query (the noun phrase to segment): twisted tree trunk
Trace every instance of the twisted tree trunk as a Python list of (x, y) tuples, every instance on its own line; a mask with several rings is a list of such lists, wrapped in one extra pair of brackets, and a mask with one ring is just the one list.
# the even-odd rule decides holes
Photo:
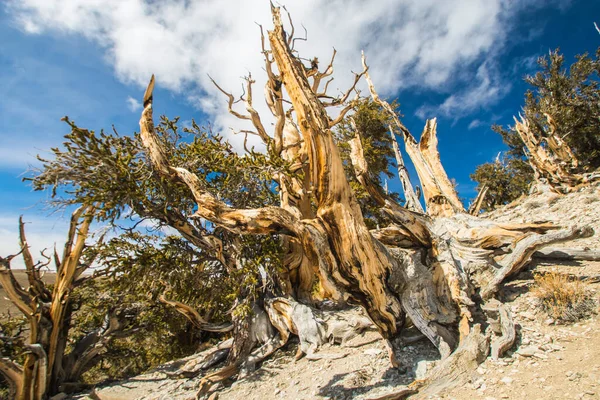
[[(416, 141), (388, 104), (378, 96), (367, 72), (366, 61), (363, 56), (364, 71), (354, 80), (366, 75), (373, 99), (390, 114), (403, 137), (407, 152), (416, 167), (425, 197), (427, 214), (423, 213), (406, 174), (402, 181), (411, 210), (398, 206), (374, 183), (362, 151), (359, 131), (352, 143), (352, 158), (357, 179), (394, 222), (391, 226), (370, 233), (346, 176), (330, 129), (338, 120), (329, 118), (325, 107), (342, 104), (350, 94), (325, 104), (319, 91), (320, 75), (313, 65), (308, 69), (292, 51), (293, 39), (283, 30), (279, 8), (273, 7), (274, 30), (268, 33), (270, 51), (263, 46), (269, 80), (266, 87), (267, 103), (278, 121), (272, 139), (252, 110), (250, 96), (246, 98), (248, 117), (229, 110), (237, 117), (251, 121), (269, 149), (304, 171), (304, 180), (280, 175), (274, 177), (281, 187), (281, 206), (255, 209), (235, 209), (220, 201), (202, 188), (197, 177), (186, 169), (170, 165), (157, 137), (152, 121), (152, 81), (144, 99), (144, 109), (140, 123), (142, 140), (154, 169), (166, 178), (186, 184), (198, 205), (197, 215), (233, 232), (243, 234), (279, 234), (287, 243), (286, 266), (289, 272), (287, 298), (267, 298), (255, 308), (255, 318), (234, 329), (234, 341), (245, 342), (245, 350), (230, 353), (228, 367), (204, 378), (199, 396), (207, 394), (212, 384), (255, 364), (283, 345), (291, 333), (301, 336), (300, 353), (314, 353), (324, 341), (327, 324), (315, 317), (315, 310), (294, 300), (293, 296), (311, 304), (313, 300), (307, 293), (316, 279), (324, 289), (322, 293), (336, 301), (347, 299), (360, 304), (389, 346), (391, 363), (396, 366), (393, 341), (409, 319), (439, 350), (445, 360), (427, 382), (443, 376), (457, 376), (478, 363), (488, 354), (492, 332), (481, 330), (487, 314), (484, 301), (493, 297), (504, 279), (523, 268), (536, 250), (546, 245), (591, 234), (589, 229), (574, 227), (563, 229), (545, 223), (500, 225), (467, 214), (442, 166), (438, 152), (435, 120), (428, 120), (420, 141)], [(281, 101), (283, 88), (293, 107), (284, 115)], [(494, 353), (497, 357), (507, 345), (495, 344)], [(506, 313), (500, 313), (503, 325), (511, 326)], [(500, 318), (496, 307), (488, 318)], [(420, 382), (413, 390), (422, 390), (426, 383)], [(511, 335), (507, 329), (500, 335)], [(294, 112), (295, 124), (289, 117)]]

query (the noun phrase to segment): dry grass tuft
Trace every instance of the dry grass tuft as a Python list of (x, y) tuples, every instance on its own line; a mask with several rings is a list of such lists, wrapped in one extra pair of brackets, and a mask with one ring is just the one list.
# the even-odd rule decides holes
[(550, 317), (565, 322), (574, 322), (587, 317), (595, 313), (597, 308), (597, 303), (584, 283), (578, 280), (574, 280), (564, 275), (553, 272), (545, 274), (539, 274), (534, 277), (535, 283), (532, 293), (541, 303), (543, 307)]

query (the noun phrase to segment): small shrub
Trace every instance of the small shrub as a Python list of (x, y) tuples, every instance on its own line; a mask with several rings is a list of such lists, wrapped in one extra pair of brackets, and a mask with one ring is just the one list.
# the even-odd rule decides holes
[(552, 272), (543, 275), (539, 274), (534, 277), (535, 282), (535, 286), (532, 292), (535, 297), (539, 299), (543, 307), (550, 317), (565, 322), (574, 322), (587, 317), (596, 312), (597, 303), (590, 293), (585, 284), (578, 280), (570, 279), (566, 276)]

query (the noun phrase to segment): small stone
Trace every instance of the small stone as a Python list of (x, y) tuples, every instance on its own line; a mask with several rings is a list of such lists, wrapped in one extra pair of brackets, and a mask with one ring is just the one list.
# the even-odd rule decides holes
[(472, 384), (472, 388), (475, 390), (479, 389), (484, 383), (485, 382), (483, 378), (480, 378)]
[(424, 379), (427, 373), (429, 365), (429, 362), (425, 360), (420, 360), (417, 364), (415, 371), (415, 378), (418, 380)]
[(512, 378), (508, 377), (503, 377), (500, 381), (505, 384), (508, 385), (510, 385), (514, 380)]
[(535, 354), (540, 352), (539, 348), (535, 346), (528, 346), (526, 347), (522, 347), (517, 350), (517, 353), (522, 356), (527, 357), (533, 357)]
[(383, 352), (384, 351), (380, 349), (370, 348), (372, 349), (367, 349), (363, 351), (363, 354), (367, 355), (371, 355), (372, 356), (377, 355)]
[(544, 321), (544, 323), (547, 325), (551, 325), (555, 323), (556, 322), (555, 319), (551, 318), (549, 318)]
[(532, 313), (528, 311), (526, 311), (521, 313), (520, 312), (520, 316), (527, 319), (532, 321), (536, 319), (535, 315)]

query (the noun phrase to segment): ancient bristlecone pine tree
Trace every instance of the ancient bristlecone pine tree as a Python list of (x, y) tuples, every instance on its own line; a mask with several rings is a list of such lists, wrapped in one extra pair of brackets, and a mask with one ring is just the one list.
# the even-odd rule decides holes
[[(323, 80), (333, 74), (333, 60), (321, 73), (316, 60), (306, 67), (294, 50), (293, 25), (290, 34), (283, 29), (279, 8), (272, 7), (274, 30), (261, 35), (267, 81), (264, 91), (266, 103), (275, 120), (272, 130), (265, 126), (253, 104), (253, 80), (248, 76), (244, 96), (245, 112), (235, 111), (234, 96), (217, 86), (227, 96), (229, 111), (235, 116), (252, 124), (253, 129), (242, 132), (256, 135), (264, 142), (270, 157), (283, 159), (290, 168), (271, 176), (279, 187), (280, 205), (251, 209), (234, 208), (206, 190), (200, 178), (186, 165), (173, 165), (153, 123), (153, 76), (143, 97), (140, 136), (150, 166), (166, 185), (187, 188), (197, 205), (194, 215), (169, 223), (184, 237), (204, 252), (209, 252), (230, 271), (236, 268), (236, 259), (214, 235), (198, 233), (190, 220), (204, 219), (221, 228), (239, 235), (278, 235), (287, 253), (279, 276), (263, 278), (273, 280), (254, 303), (252, 315), (232, 318), (232, 337), (207, 353), (203, 367), (207, 368), (227, 357), (224, 368), (202, 378), (198, 397), (204, 397), (215, 388), (214, 383), (237, 374), (241, 376), (286, 343), (292, 333), (300, 339), (299, 356), (319, 357), (319, 347), (343, 330), (364, 329), (364, 322), (349, 321), (339, 309), (348, 304), (360, 304), (388, 345), (391, 364), (397, 366), (396, 353), (402, 351), (400, 338), (405, 327), (410, 323), (438, 348), (443, 360), (426, 378), (399, 392), (397, 396), (430, 394), (451, 383), (459, 383), (461, 374), (477, 365), (491, 352), (497, 358), (512, 345), (515, 335), (510, 312), (495, 297), (504, 279), (522, 270), (536, 250), (546, 245), (590, 235), (591, 230), (581, 227), (558, 227), (548, 223), (499, 224), (470, 215), (465, 209), (441, 163), (437, 147), (436, 120), (428, 120), (419, 141), (404, 126), (390, 105), (379, 97), (370, 78), (364, 55), (362, 72), (356, 74), (353, 86), (337, 98), (327, 94), (328, 84)], [(372, 99), (389, 114), (394, 123), (389, 130), (400, 134), (406, 151), (417, 171), (425, 201), (423, 208), (405, 170), (400, 151), (396, 150), (399, 173), (406, 200), (405, 207), (398, 204), (376, 184), (364, 155), (360, 130), (350, 142), (352, 163), (356, 178), (392, 223), (379, 229), (369, 231), (358, 202), (349, 184), (339, 152), (331, 132), (332, 128), (352, 112), (356, 99), (349, 99), (363, 76), (367, 81)], [(207, 326), (198, 313), (183, 304), (162, 299), (200, 326)], [(339, 115), (332, 119), (327, 112), (328, 107), (338, 107)], [(500, 323), (487, 324), (489, 318)], [(491, 326), (502, 327), (494, 333)]]
[[(279, 156), (303, 174), (272, 176), (280, 188), (281, 206), (252, 209), (234, 209), (206, 191), (195, 174), (178, 165), (170, 165), (155, 131), (152, 116), (154, 78), (146, 91), (140, 127), (143, 144), (154, 169), (169, 182), (186, 184), (198, 205), (195, 218), (202, 218), (238, 234), (279, 234), (287, 244), (288, 254), (285, 259), (285, 270), (280, 289), (284, 296), (268, 298), (256, 304), (254, 320), (234, 328), (233, 349), (226, 368), (203, 378), (199, 396), (205, 395), (213, 383), (249, 368), (283, 345), (291, 333), (300, 336), (301, 352), (312, 354), (327, 340), (327, 318), (321, 318), (325, 312), (315, 310), (320, 300), (328, 299), (338, 304), (353, 302), (361, 305), (388, 344), (392, 364), (397, 365), (394, 352), (399, 351), (394, 341), (409, 320), (437, 347), (445, 360), (425, 382), (415, 383), (409, 392), (430, 391), (437, 386), (426, 383), (448, 381), (489, 354), (490, 342), (494, 357), (499, 357), (513, 342), (510, 313), (494, 297), (504, 279), (520, 271), (536, 250), (545, 245), (589, 235), (590, 230), (580, 227), (560, 228), (548, 223), (498, 224), (468, 215), (441, 164), (438, 151), (435, 120), (428, 120), (419, 142), (405, 127), (389, 105), (376, 94), (363, 56), (363, 71), (356, 76), (353, 86), (340, 97), (332, 100), (321, 87), (322, 80), (334, 71), (331, 63), (322, 73), (314, 62), (307, 68), (293, 50), (293, 36), (284, 32), (279, 9), (273, 7), (274, 29), (268, 33), (269, 50), (262, 35), (267, 79), (265, 90), (266, 101), (276, 121), (272, 132), (268, 132), (253, 106), (252, 79), (248, 78), (244, 101), (248, 115), (233, 110), (233, 96), (219, 88), (229, 99), (229, 109), (232, 114), (253, 124), (255, 134), (264, 141), (269, 153)], [(330, 131), (353, 106), (348, 100), (356, 84), (364, 76), (367, 80), (373, 100), (390, 112), (420, 179), (427, 212), (423, 210), (405, 173), (401, 175), (409, 209), (398, 205), (374, 184), (363, 154), (359, 131), (351, 144), (353, 163), (357, 179), (393, 222), (390, 226), (370, 232), (345, 175), (339, 152)], [(494, 333), (482, 329), (485, 318), (496, 318), (505, 329), (493, 340)], [(337, 119), (330, 118), (326, 110), (332, 106), (345, 106)], [(206, 238), (196, 238), (206, 249), (215, 245)], [(316, 280), (320, 293), (313, 292)], [(292, 107), (284, 100), (284, 91)]]

